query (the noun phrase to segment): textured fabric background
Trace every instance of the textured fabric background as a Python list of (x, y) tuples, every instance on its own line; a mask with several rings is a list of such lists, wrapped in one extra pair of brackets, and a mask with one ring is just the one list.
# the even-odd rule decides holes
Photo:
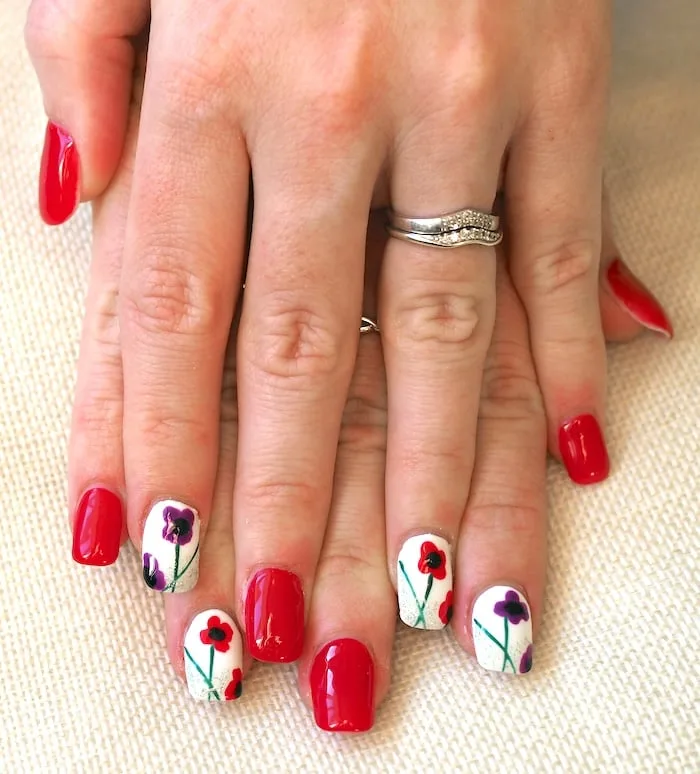
[(35, 183), (44, 123), (39, 92), (23, 48), (21, 30), (27, 0), (0, 0), (0, 553), (0, 772), (139, 772), (261, 771), (674, 772), (698, 770), (698, 544), (700, 380), (700, 216), (700, 4), (695, 0), (637, 0), (618, 7), (614, 100), (609, 139), (609, 178), (622, 253), (671, 310), (678, 336), (670, 345), (650, 335), (610, 353), (609, 439), (614, 461), (611, 480), (589, 490), (574, 489), (557, 467), (550, 467), (550, 568), (545, 620), (539, 638), (535, 671), (525, 679), (506, 679), (483, 672), (458, 649), (450, 633), (424, 634), (400, 629), (396, 642), (392, 693), (379, 712), (375, 732), (358, 738), (339, 738), (320, 733), (298, 697), (291, 668), (257, 667), (247, 680), (244, 699), (232, 707), (195, 705), (166, 662), (160, 600), (143, 592), (135, 552), (124, 550), (117, 566), (98, 571), (72, 565), (64, 503), (66, 442), (89, 247), (89, 218), (85, 209), (66, 227), (52, 231), (41, 224), (35, 204)]

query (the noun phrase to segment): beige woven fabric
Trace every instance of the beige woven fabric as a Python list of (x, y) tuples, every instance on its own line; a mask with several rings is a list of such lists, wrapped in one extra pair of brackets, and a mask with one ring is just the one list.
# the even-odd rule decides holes
[(613, 476), (606, 484), (586, 490), (575, 489), (556, 466), (550, 468), (551, 546), (546, 615), (539, 637), (535, 671), (525, 679), (509, 679), (485, 673), (458, 649), (450, 633), (425, 634), (401, 629), (396, 642), (392, 690), (370, 735), (343, 739), (319, 732), (299, 699), (292, 668), (256, 668), (247, 681), (244, 699), (232, 706), (195, 705), (169, 667), (165, 653), (160, 600), (144, 592), (134, 551), (124, 550), (117, 566), (99, 571), (72, 565), (64, 505), (66, 440), (89, 248), (88, 211), (83, 211), (66, 227), (53, 231), (41, 225), (35, 206), (35, 180), (43, 129), (40, 95), (20, 39), (26, 0), (0, 0), (0, 390), (0, 772), (134, 772), (278, 771), (671, 772), (698, 770), (698, 509), (700, 320), (700, 98), (700, 4), (695, 0), (637, 0), (618, 7), (615, 85), (609, 148), (609, 178), (622, 253), (672, 311), (678, 334), (670, 345), (650, 335), (610, 352), (609, 440), (614, 458)]

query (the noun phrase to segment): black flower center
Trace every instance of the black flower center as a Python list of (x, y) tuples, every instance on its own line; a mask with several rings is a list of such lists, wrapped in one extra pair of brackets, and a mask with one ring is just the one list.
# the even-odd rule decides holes
[(156, 579), (155, 572), (151, 572), (147, 566), (143, 566), (143, 577), (144, 581), (149, 588), (153, 589), (156, 584)]
[(447, 610), (446, 615), (446, 620), (448, 624), (451, 620), (453, 615), (453, 607), (454, 606), (450, 605)]
[(432, 569), (437, 569), (441, 567), (442, 563), (442, 558), (438, 552), (431, 552), (426, 555), (425, 560), (428, 567)]
[(190, 531), (190, 524), (188, 520), (184, 518), (177, 518), (173, 520), (173, 527), (172, 531), (175, 535), (180, 537), (188, 535)]
[(234, 696), (237, 700), (242, 694), (242, 682), (238, 681), (235, 686), (234, 689)]
[(223, 629), (219, 627), (213, 627), (209, 629), (209, 638), (217, 642), (224, 641), (226, 637), (226, 635)]
[(507, 614), (512, 617), (521, 616), (524, 614), (524, 607), (522, 603), (518, 601), (507, 601), (504, 606), (504, 608)]

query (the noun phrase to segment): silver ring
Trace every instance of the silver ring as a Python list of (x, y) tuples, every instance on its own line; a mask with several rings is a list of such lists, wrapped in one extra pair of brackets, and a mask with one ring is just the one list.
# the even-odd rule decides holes
[(359, 330), (360, 334), (375, 333), (381, 333), (378, 325), (375, 321), (370, 318), (366, 316), (362, 316)]
[(389, 209), (389, 226), (399, 231), (424, 234), (439, 234), (456, 230), (472, 228), (495, 232), (499, 232), (500, 222), (499, 217), (487, 212), (467, 208), (442, 216), (424, 218), (402, 217)]
[(388, 234), (395, 238), (410, 242), (428, 245), (434, 247), (450, 249), (475, 244), (486, 246), (495, 246), (502, 241), (503, 235), (501, 231), (492, 231), (480, 228), (466, 228), (434, 234), (428, 234), (416, 232), (399, 230), (391, 226), (387, 226)]

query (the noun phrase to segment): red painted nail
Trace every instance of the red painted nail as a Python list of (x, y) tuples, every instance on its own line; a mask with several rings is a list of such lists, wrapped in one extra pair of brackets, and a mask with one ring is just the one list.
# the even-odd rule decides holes
[(73, 138), (61, 128), (52, 122), (49, 122), (46, 129), (44, 146), (41, 163), (39, 186), (39, 207), (42, 218), (49, 225), (60, 225), (69, 219), (77, 207), (79, 200), (79, 157)]
[(304, 639), (304, 597), (301, 582), (295, 574), (285, 570), (274, 568), (266, 568), (257, 572), (251, 580), (247, 591), (245, 607), (246, 635), (248, 648), (252, 656), (261, 661), (279, 663), (295, 662), (301, 655)]
[(316, 724), (320, 729), (328, 731), (361, 732), (372, 728), (374, 717), (374, 662), (368, 650), (360, 641), (352, 639), (337, 639), (326, 644), (315, 657), (310, 671), (310, 686)]
[(82, 565), (103, 566), (113, 564), (117, 559), (120, 547), (123, 523), (123, 512), (121, 500), (115, 493), (103, 488), (93, 488), (84, 493), (77, 507), (74, 523), (72, 555), (74, 560)]
[(558, 441), (563, 462), (571, 479), (576, 483), (584, 485), (600, 482), (608, 476), (609, 470), (609, 460), (602, 432), (598, 421), (591, 414), (584, 414), (569, 420), (560, 427)]
[(652, 330), (662, 333), (670, 338), (674, 334), (672, 323), (661, 305), (648, 289), (633, 275), (621, 259), (615, 258), (607, 268), (606, 275), (608, 285), (613, 295), (625, 310), (639, 323)]

